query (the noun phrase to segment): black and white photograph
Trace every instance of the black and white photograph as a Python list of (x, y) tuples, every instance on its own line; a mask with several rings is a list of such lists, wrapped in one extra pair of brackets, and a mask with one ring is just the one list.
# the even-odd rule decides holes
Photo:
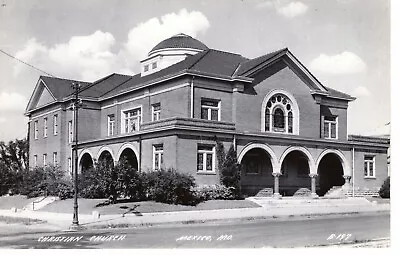
[(392, 0), (121, 0), (103, 1), (97, 0), (0, 0), (0, 250), (41, 249), (208, 249), (223, 248), (232, 251), (237, 248), (284, 250), (288, 248), (323, 249), (350, 248), (378, 248), (384, 252), (392, 249), (390, 182), (393, 152), (391, 106), (391, 73), (391, 28)]

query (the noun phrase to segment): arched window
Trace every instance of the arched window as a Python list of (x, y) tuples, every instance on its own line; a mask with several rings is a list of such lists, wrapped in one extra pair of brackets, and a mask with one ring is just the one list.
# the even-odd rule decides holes
[(265, 113), (265, 131), (274, 132), (290, 133), (294, 133), (294, 115), (293, 110), (294, 103), (285, 95), (281, 93), (277, 93), (270, 97), (266, 104)]

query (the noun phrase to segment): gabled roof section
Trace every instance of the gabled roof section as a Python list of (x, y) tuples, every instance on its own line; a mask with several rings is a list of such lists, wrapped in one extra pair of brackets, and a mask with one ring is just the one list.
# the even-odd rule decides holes
[(82, 89), (80, 93), (81, 96), (88, 97), (96, 98), (100, 97), (122, 84), (126, 82), (132, 78), (132, 76), (113, 73), (113, 74), (110, 75), (98, 80)]
[(56, 100), (61, 100), (66, 97), (72, 94), (74, 91), (71, 86), (73, 82), (78, 83), (79, 83), (84, 87), (90, 84), (91, 83), (75, 80), (64, 79), (53, 77), (45, 76), (41, 76), (40, 78), (44, 83), (49, 90), (51, 94), (55, 97)]
[(186, 72), (195, 74), (196, 73), (200, 73), (217, 77), (233, 77), (234, 72), (242, 61), (247, 61), (248, 59), (237, 54), (211, 49), (209, 49), (197, 54), (188, 56), (187, 55), (186, 59), (159, 71), (145, 76), (136, 75), (131, 77), (131, 79), (113, 88), (113, 89), (102, 95), (103, 98), (111, 97), (124, 92), (132, 90), (149, 83), (156, 82), (162, 79), (166, 78)]
[(241, 63), (239, 67), (236, 72), (236, 75), (240, 76), (244, 75), (263, 63), (280, 54), (288, 50), (287, 48), (283, 48), (285, 49), (278, 50), (268, 54), (252, 59), (246, 61)]

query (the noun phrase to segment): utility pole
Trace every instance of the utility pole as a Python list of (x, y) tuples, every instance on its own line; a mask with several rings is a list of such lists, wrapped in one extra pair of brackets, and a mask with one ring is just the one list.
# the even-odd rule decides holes
[(78, 109), (82, 106), (82, 102), (78, 98), (81, 86), (79, 83), (72, 82), (72, 87), (74, 90), (74, 97), (75, 95), (72, 105), (72, 109), (74, 112), (74, 144), (72, 148), (72, 152), (74, 156), (73, 172), (74, 184), (74, 201), (73, 210), (74, 208), (73, 216), (73, 220), (70, 229), (74, 230), (78, 230), (80, 228), (79, 224), (78, 213)]

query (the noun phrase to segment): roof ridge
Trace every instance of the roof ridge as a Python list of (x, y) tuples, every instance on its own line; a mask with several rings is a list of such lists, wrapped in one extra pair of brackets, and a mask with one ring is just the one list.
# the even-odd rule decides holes
[[(195, 64), (199, 63), (199, 61), (205, 57), (210, 51), (210, 49), (208, 49), (200, 53), (204, 55), (201, 56), (188, 67), (185, 69), (190, 70)], [(197, 54), (196, 55), (192, 55), (192, 56), (196, 56)]]
[(57, 77), (48, 76), (44, 75), (41, 75), (40, 78), (45, 78), (56, 79), (66, 81), (73, 81), (85, 83), (90, 83), (90, 82), (79, 80), (69, 79)]
[[(122, 85), (131, 80), (134, 76), (131, 76), (130, 77), (121, 83), (111, 89), (100, 95), (99, 94), (98, 98), (104, 97), (103, 96), (117, 88)], [(136, 74), (135, 76), (138, 75), (140, 74)]]
[(242, 57), (246, 59), (249, 59), (245, 57), (238, 53), (231, 52), (227, 51), (220, 50), (212, 48), (208, 49), (211, 50), (227, 54), (236, 55)]

